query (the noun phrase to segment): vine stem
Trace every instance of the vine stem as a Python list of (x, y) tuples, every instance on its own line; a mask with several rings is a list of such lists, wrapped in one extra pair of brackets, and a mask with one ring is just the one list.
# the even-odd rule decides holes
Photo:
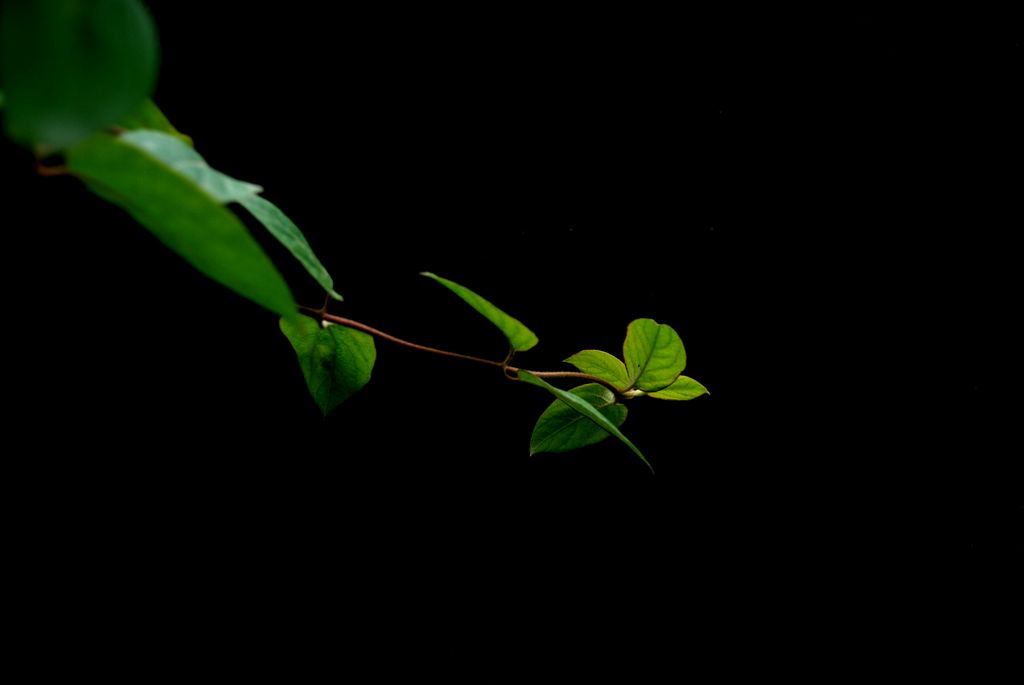
[(618, 393), (618, 389), (605, 380), (593, 375), (581, 372), (565, 371), (534, 371), (514, 366), (508, 365), (507, 361), (498, 361), (423, 345), (405, 340), (355, 320), (326, 313), (323, 309), (299, 308), (316, 315), (325, 321), (362, 331), (376, 337), (398, 345), (423, 352), (474, 362), (503, 369), (507, 377), (513, 380), (518, 380), (517, 376), (520, 371), (525, 371), (537, 377), (549, 377), (556, 378), (560, 377), (584, 379), (604, 385)]

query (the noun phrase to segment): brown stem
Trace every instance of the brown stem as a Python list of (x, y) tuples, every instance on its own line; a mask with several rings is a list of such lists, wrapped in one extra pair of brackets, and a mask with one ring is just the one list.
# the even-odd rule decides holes
[(66, 165), (62, 164), (48, 165), (41, 161), (37, 161), (35, 168), (37, 175), (44, 177), (52, 177), (64, 175), (68, 175), (70, 173)]
[(360, 330), (374, 336), (394, 343), (399, 345), (420, 351), (461, 359), (498, 367), (503, 367), (502, 362), (495, 361), (431, 347), (407, 341), (379, 330), (357, 321), (329, 314), (323, 312), (322, 318), (327, 321)]
[(580, 372), (568, 371), (534, 371), (508, 365), (509, 356), (505, 361), (497, 361), (418, 344), (394, 336), (357, 321), (306, 307), (299, 307), (305, 311), (320, 316), (322, 320), (362, 331), (374, 336), (408, 348), (420, 351), (474, 362), (496, 367), (502, 368), (510, 379), (518, 380), (517, 376), (520, 371), (525, 371), (539, 377), (560, 377), (585, 379), (605, 385), (615, 392), (620, 391), (607, 381), (596, 376)]

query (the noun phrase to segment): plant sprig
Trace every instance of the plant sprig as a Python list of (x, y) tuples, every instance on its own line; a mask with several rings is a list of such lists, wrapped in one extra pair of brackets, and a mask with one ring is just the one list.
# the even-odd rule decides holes
[[(294, 221), (262, 195), (262, 187), (236, 179), (211, 168), (193, 146), (192, 139), (178, 131), (151, 100), (159, 58), (156, 31), (149, 13), (139, 0), (93, 3), (70, 0), (37, 0), (0, 5), (0, 99), (7, 136), (35, 152), (37, 172), (46, 176), (70, 174), (78, 178), (99, 197), (124, 209), (173, 251), (210, 278), (280, 316), (280, 328), (293, 347), (311, 396), (325, 416), (367, 384), (376, 362), (375, 339), (384, 340), (406, 348), (493, 367), (510, 379), (542, 388), (556, 397), (537, 420), (530, 442), (530, 453), (568, 451), (615, 436), (650, 467), (645, 455), (619, 430), (628, 414), (625, 402), (644, 396), (665, 400), (688, 400), (708, 393), (701, 383), (682, 375), (687, 358), (681, 339), (672, 326), (640, 318), (628, 324), (621, 359), (601, 350), (582, 350), (564, 360), (577, 370), (531, 370), (512, 365), (514, 355), (535, 348), (539, 338), (525, 325), (467, 287), (428, 272), (422, 274), (453, 292), (506, 336), (510, 351), (504, 360), (494, 360), (414, 343), (327, 311), (329, 303), (342, 300), (331, 277)], [(320, 309), (298, 306), (286, 281), (235, 212), (241, 207), (289, 251), (326, 293), (326, 302)], [(588, 382), (565, 391), (545, 379), (572, 379)]]

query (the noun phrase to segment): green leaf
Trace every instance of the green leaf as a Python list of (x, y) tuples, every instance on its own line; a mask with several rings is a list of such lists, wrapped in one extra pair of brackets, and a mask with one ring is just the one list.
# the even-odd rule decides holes
[(576, 367), (579, 371), (596, 376), (608, 382), (618, 389), (626, 389), (631, 383), (625, 366), (621, 360), (606, 352), (598, 350), (584, 350), (569, 357), (566, 362)]
[(311, 276), (336, 300), (344, 299), (333, 288), (333, 279), (315, 255), (299, 228), (274, 204), (258, 195), (251, 195), (240, 199), (239, 203), (249, 211), (304, 267)]
[(301, 369), (312, 397), (325, 415), (347, 399), (366, 384), (370, 379), (376, 356), (373, 337), (361, 331), (337, 325), (329, 325), (325, 328), (309, 317), (299, 316), (288, 319), (282, 318), (280, 324), (281, 329), (296, 351)]
[(576, 395), (553, 386), (540, 378), (524, 370), (519, 370), (518, 375), (519, 379), (530, 384), (546, 389), (572, 409), (594, 422), (604, 430), (610, 433), (622, 442), (648, 466), (653, 473), (653, 468), (638, 448), (627, 438), (621, 432), (614, 424), (587, 401)]
[(297, 307), (285, 282), (270, 260), (237, 217), (191, 180), (139, 148), (107, 134), (97, 134), (71, 149), (66, 160), (69, 170), (84, 180), (94, 192), (125, 209), (167, 246), (209, 277), (255, 302), (283, 316), (294, 316)]
[(135, 109), (151, 92), (155, 83), (158, 59), (157, 35), (150, 15), (139, 0), (34, 0), (4, 2), (0, 11), (0, 77), (7, 96), (6, 128), (10, 137), (26, 144), (35, 144), (48, 151), (64, 149), (95, 132), (112, 125)]
[(439, 282), (457, 295), (502, 331), (507, 338), (514, 351), (525, 351), (530, 349), (538, 343), (538, 338), (534, 333), (519, 321), (499, 309), (482, 297), (463, 286), (429, 272), (423, 272), (422, 275)]
[[(530, 453), (549, 452), (555, 453), (568, 451), (596, 443), (608, 437), (609, 433), (593, 421), (557, 398), (542, 414), (537, 421), (531, 438)], [(587, 402), (617, 428), (626, 420), (627, 409), (624, 405), (615, 403), (615, 396), (609, 389), (599, 383), (590, 383), (573, 389), (568, 392)]]
[(118, 121), (118, 126), (127, 130), (135, 130), (140, 129), (156, 131), (172, 135), (191, 147), (193, 142), (190, 137), (179, 132), (171, 123), (159, 108), (150, 99), (146, 99), (131, 113)]
[(709, 394), (709, 392), (702, 384), (695, 380), (686, 376), (680, 376), (674, 383), (665, 389), (650, 393), (648, 396), (659, 399), (670, 400), (690, 400), (705, 394)]
[(333, 280), (314, 253), (300, 230), (277, 206), (257, 194), (263, 190), (260, 186), (237, 180), (211, 168), (199, 154), (180, 139), (165, 133), (147, 130), (128, 131), (120, 136), (122, 140), (141, 149), (192, 180), (220, 203), (237, 202), (247, 209), (303, 266), (307, 271), (334, 299), (342, 300), (341, 296), (333, 289)]
[(145, 152), (150, 156), (190, 179), (213, 198), (223, 204), (239, 201), (263, 191), (260, 186), (235, 179), (211, 168), (200, 154), (178, 137), (163, 132), (147, 130), (133, 130), (121, 134), (120, 140)]
[(659, 324), (651, 319), (637, 319), (629, 324), (623, 350), (630, 386), (648, 392), (661, 390), (672, 384), (686, 366), (686, 355), (682, 342), (676, 331), (666, 324)]

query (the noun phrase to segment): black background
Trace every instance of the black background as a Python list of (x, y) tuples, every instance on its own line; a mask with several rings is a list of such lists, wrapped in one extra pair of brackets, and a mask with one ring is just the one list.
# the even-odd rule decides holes
[[(550, 370), (579, 348), (619, 349), (628, 321), (649, 316), (677, 328), (688, 350), (688, 371), (713, 393), (690, 403), (634, 402), (625, 430), (653, 461), (656, 476), (614, 441), (569, 454), (528, 456), (530, 429), (550, 397), (481, 368), (380, 343), (373, 382), (328, 418), (318, 415), (274, 317), (199, 276), (113, 207), (106, 206), (69, 178), (37, 179), (27, 156), (5, 144), (6, 198), (22, 211), (5, 256), (19, 319), (11, 323), (10, 372), (28, 372), (31, 383), (18, 383), (16, 422), (41, 421), (19, 458), (34, 464), (24, 482), (38, 516), (50, 511), (73, 540), (138, 550), (141, 567), (181, 564), (178, 575), (244, 603), (254, 578), (279, 572), (301, 601), (339, 601), (364, 587), (389, 587), (381, 597), (444, 612), (450, 598), (483, 598), (461, 621), (532, 604), (533, 588), (560, 592), (559, 611), (601, 614), (605, 601), (699, 611), (708, 635), (727, 624), (732, 611), (779, 611), (796, 596), (852, 606), (874, 587), (900, 586), (890, 562), (926, 552), (940, 564), (1006, 555), (1019, 543), (1020, 492), (1011, 467), (1020, 446), (1000, 433), (1012, 410), (1002, 399), (1010, 370), (996, 360), (1008, 346), (1009, 232), (1021, 223), (1009, 204), (1020, 170), (1003, 167), (1019, 152), (1020, 37), (943, 18), (935, 24), (867, 13), (836, 17), (669, 15), (651, 11), (462, 11), (330, 8), (324, 3), (218, 13), (187, 3), (149, 3), (161, 30), (163, 63), (156, 101), (216, 169), (257, 184), (300, 225), (347, 300), (332, 310), (417, 342), (493, 357), (503, 354), (501, 335), (419, 271), (431, 270), (471, 287), (528, 324), (542, 340), (520, 363)], [(255, 230), (305, 304), (319, 305), (317, 287)]]

